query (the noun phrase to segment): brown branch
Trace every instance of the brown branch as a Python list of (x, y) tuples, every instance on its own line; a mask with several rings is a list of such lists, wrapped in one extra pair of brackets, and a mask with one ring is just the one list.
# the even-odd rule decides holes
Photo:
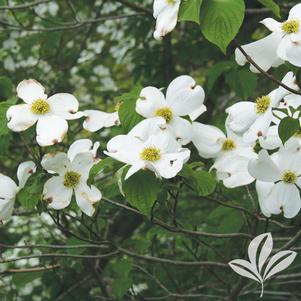
[(0, 10), (20, 10), (28, 8), (42, 4), (50, 2), (52, 0), (40, 0), (38, 1), (34, 1), (26, 4), (22, 4), (13, 6), (8, 5), (2, 6), (0, 6)]
[(277, 79), (272, 75), (263, 70), (258, 64), (254, 62), (254, 61), (246, 52), (238, 42), (234, 38), (234, 42), (239, 50), (240, 50), (245, 57), (247, 61), (251, 64), (261, 73), (267, 78), (280, 86), (284, 88), (290, 92), (299, 95), (301, 95), (301, 91), (298, 91), (294, 89), (289, 87)]
[(62, 266), (59, 264), (55, 264), (53, 265), (42, 267), (25, 268), (15, 269), (8, 269), (1, 272), (0, 273), (1, 274), (7, 274), (20, 273), (37, 272), (42, 272), (51, 270), (60, 268)]

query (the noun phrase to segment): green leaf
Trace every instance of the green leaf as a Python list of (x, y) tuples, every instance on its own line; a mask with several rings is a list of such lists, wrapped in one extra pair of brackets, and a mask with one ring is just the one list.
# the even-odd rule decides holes
[(281, 121), (278, 128), (278, 133), (281, 140), (283, 144), (290, 138), (298, 131), (300, 127), (299, 120), (291, 117), (286, 117), (281, 120)]
[(248, 70), (244, 69), (240, 70), (235, 70), (228, 73), (227, 74), (226, 78), (226, 82), (232, 90), (234, 90), (237, 96), (241, 97), (244, 101), (245, 100), (250, 96), (251, 96), (257, 85), (257, 76), (253, 73)]
[(0, 101), (6, 100), (7, 99), (11, 96), (13, 87), (12, 81), (7, 77), (2, 77), (1, 75), (0, 80)]
[(0, 102), (0, 136), (8, 134), (10, 132), (7, 126), (7, 122), (6, 113), (8, 109), (11, 105), (15, 104), (16, 100), (15, 98), (12, 98), (7, 101), (3, 102)]
[(202, 0), (182, 0), (179, 11), (178, 20), (181, 21), (190, 21), (200, 24), (200, 9), (202, 4)]
[(127, 200), (131, 205), (135, 207), (141, 212), (146, 215), (150, 215), (152, 207), (157, 198), (159, 192), (161, 187), (161, 183), (155, 176), (152, 172), (146, 171), (139, 171), (124, 182), (123, 187), (123, 191)]
[(216, 222), (217, 228), (214, 228), (220, 233), (239, 232), (239, 231), (243, 225), (244, 222), (243, 217), (241, 213), (232, 209), (233, 208), (222, 207), (218, 207), (212, 211), (208, 217), (208, 220), (215, 222)]
[(110, 157), (106, 157), (108, 158), (103, 159), (93, 166), (90, 171), (89, 178), (90, 179), (92, 180), (97, 175), (101, 172), (107, 169), (112, 167), (118, 163), (119, 162)]
[(276, 16), (279, 18), (281, 17), (280, 12), (280, 8), (278, 4), (273, 0), (258, 0), (259, 4), (260, 3), (271, 10), (274, 14)]
[(227, 71), (236, 66), (236, 63), (232, 61), (223, 61), (225, 62), (220, 62), (210, 67), (207, 78), (207, 88), (209, 92), (214, 86), (219, 77), (226, 71)]
[(228, 45), (234, 38), (238, 32), (244, 18), (245, 5), (243, 0), (204, 0), (203, 2), (200, 19), (201, 23), (201, 28), (202, 32), (206, 39), (216, 45), (225, 53)]
[(41, 272), (32, 272), (28, 273), (17, 273), (13, 275), (12, 280), (15, 286), (19, 289), (23, 287), (28, 283), (29, 283), (42, 276), (43, 273)]
[(144, 119), (143, 118), (143, 117), (136, 113), (136, 102), (139, 96), (140, 92), (142, 88), (139, 84), (129, 93), (124, 94), (117, 99), (122, 103), (118, 111), (119, 117), (121, 124), (122, 128), (127, 132), (128, 132), (137, 124)]
[(205, 196), (209, 195), (214, 192), (216, 185), (216, 181), (214, 177), (208, 172), (203, 170), (194, 170), (189, 166), (185, 164), (180, 174), (184, 179), (185, 183), (189, 186), (200, 196)]
[(112, 293), (114, 297), (118, 299), (122, 299), (123, 297), (127, 292), (131, 286), (133, 281), (132, 280), (131, 278), (117, 278), (119, 279), (115, 279), (112, 285)]
[(41, 198), (42, 197), (43, 187), (43, 183), (44, 183), (46, 179), (44, 174), (35, 174), (30, 177), (25, 186), (18, 194), (17, 198), (20, 204), (25, 208), (29, 210), (33, 210)]

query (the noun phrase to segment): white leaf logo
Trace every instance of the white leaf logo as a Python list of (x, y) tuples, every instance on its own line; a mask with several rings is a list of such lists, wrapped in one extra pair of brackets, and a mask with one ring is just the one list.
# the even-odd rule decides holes
[[(287, 268), (294, 260), (297, 254), (296, 252), (288, 250), (278, 252), (273, 256), (269, 259), (271, 253), (273, 248), (273, 242), (271, 233), (264, 233), (254, 238), (250, 243), (248, 249), (248, 253), (249, 261), (241, 259), (236, 259), (229, 262), (230, 267), (237, 273), (242, 276), (249, 278), (260, 283), (261, 285), (261, 293), (260, 297), (264, 296), (263, 295), (264, 287), (264, 281), (268, 279), (277, 273)], [(265, 267), (264, 272), (263, 269), (264, 265)]]

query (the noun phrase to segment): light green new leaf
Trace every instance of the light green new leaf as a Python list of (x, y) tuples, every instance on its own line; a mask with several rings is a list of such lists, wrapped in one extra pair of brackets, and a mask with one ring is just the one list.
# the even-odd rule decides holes
[(198, 196), (205, 196), (209, 195), (214, 192), (216, 185), (216, 181), (214, 177), (208, 172), (203, 170), (193, 170), (189, 165), (185, 164), (180, 174), (184, 179), (185, 183), (189, 186), (196, 192)]
[(283, 144), (296, 133), (299, 129), (300, 128), (299, 121), (298, 119), (295, 119), (291, 117), (286, 117), (281, 120), (281, 121), (278, 128), (278, 133), (281, 140)]
[(243, 0), (204, 0), (202, 6), (200, 17), (201, 27), (202, 32), (207, 40), (208, 40), (216, 45), (225, 53), (228, 45), (234, 38), (238, 32), (244, 18), (245, 5)]
[(260, 3), (271, 10), (274, 14), (275, 15), (279, 18), (281, 17), (280, 12), (280, 8), (278, 4), (273, 0), (258, 0), (259, 4)]
[(146, 171), (140, 171), (135, 174), (125, 181), (123, 185), (123, 191), (125, 195), (126, 199), (131, 205), (135, 207), (141, 212), (146, 215), (150, 215), (152, 207), (157, 198), (157, 196), (161, 188), (161, 184), (159, 180), (155, 176), (153, 173)]
[(178, 18), (179, 21), (190, 21), (200, 24), (200, 17), (199, 19), (200, 13), (200, 9), (202, 4), (202, 0), (182, 0), (180, 7)]

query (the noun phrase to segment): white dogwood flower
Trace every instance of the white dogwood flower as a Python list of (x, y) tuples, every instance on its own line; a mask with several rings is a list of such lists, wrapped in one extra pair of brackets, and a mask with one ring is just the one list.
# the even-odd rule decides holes
[[(280, 103), (284, 96), (288, 95), (290, 92), (280, 86), (280, 87), (274, 90), (268, 94), (257, 98), (255, 102), (246, 101), (242, 101), (235, 104), (226, 109), (226, 113), (228, 113), (228, 117), (226, 122), (228, 127), (235, 133), (239, 135), (243, 135), (244, 140), (247, 142), (254, 142), (261, 136), (265, 136), (270, 126), (273, 119), (273, 108), (278, 108)], [(292, 72), (288, 72), (285, 76), (282, 81), (286, 85), (296, 89), (299, 89), (295, 82), (295, 78)]]
[(83, 116), (81, 112), (77, 112), (79, 104), (77, 100), (73, 95), (66, 93), (59, 93), (47, 98), (44, 87), (39, 83), (32, 79), (24, 80), (17, 85), (17, 94), (25, 103), (12, 106), (7, 110), (8, 127), (12, 130), (16, 132), (24, 131), (36, 123), (37, 141), (40, 146), (49, 146), (61, 142), (63, 139), (65, 134), (68, 130), (68, 124), (66, 120), (70, 120), (79, 118)]
[(120, 135), (116, 136), (109, 141), (107, 145), (107, 151), (104, 153), (115, 159), (131, 166), (125, 177), (126, 180), (132, 175), (141, 169), (148, 169), (154, 172), (157, 177), (161, 177), (169, 179), (175, 177), (182, 168), (184, 163), (190, 158), (190, 151), (187, 149), (180, 148), (178, 143), (177, 143), (172, 135), (165, 131), (163, 131), (151, 136), (145, 141), (143, 141), (139, 138), (131, 135)]
[(43, 158), (41, 163), (44, 169), (51, 173), (56, 172), (58, 175), (51, 178), (44, 184), (43, 197), (48, 203), (48, 207), (57, 210), (63, 209), (69, 206), (74, 192), (75, 194), (76, 203), (79, 207), (86, 215), (91, 216), (93, 215), (95, 211), (94, 204), (101, 200), (102, 195), (98, 188), (94, 186), (89, 187), (87, 183), (90, 170), (97, 161), (95, 159), (95, 150), (98, 146), (97, 144), (92, 149), (92, 142), (87, 139), (76, 141), (69, 150), (68, 155), (66, 153), (60, 152), (53, 154), (46, 154)]
[(118, 112), (109, 113), (100, 111), (98, 110), (87, 110), (83, 111), (83, 113), (86, 118), (83, 124), (84, 129), (85, 129), (91, 132), (95, 132), (103, 128), (113, 127), (114, 126), (118, 126), (120, 123)]
[[(255, 42), (242, 46), (246, 53), (266, 72), (271, 67), (277, 67), (285, 61), (289, 61), (292, 65), (301, 66), (301, 4), (297, 4), (291, 9), (287, 20), (283, 22), (278, 22), (271, 18), (267, 18), (261, 21), (272, 33), (268, 36)], [(235, 57), (238, 64), (243, 65), (249, 61), (239, 49), (235, 49)], [(254, 72), (259, 73), (258, 69), (251, 64), (250, 69)]]
[(267, 18), (261, 21), (269, 30), (281, 36), (281, 40), (277, 45), (277, 56), (284, 61), (288, 61), (292, 64), (301, 67), (301, 60), (300, 56), (301, 52), (301, 4), (297, 4), (290, 10), (289, 15), (287, 20), (283, 22), (278, 22), (271, 18)]
[(162, 117), (165, 121), (165, 126), (160, 126), (166, 128), (176, 139), (181, 145), (185, 145), (191, 141), (191, 123), (183, 117), (191, 114), (192, 119), (196, 119), (200, 114), (206, 110), (203, 104), (205, 96), (203, 88), (197, 84), (190, 76), (184, 75), (178, 77), (171, 82), (167, 89), (166, 98), (159, 88), (151, 87), (147, 87), (142, 90), (136, 104), (136, 112), (146, 118), (152, 118), (154, 121), (156, 117)]
[(179, 9), (181, 2), (181, 0), (154, 0), (153, 7), (153, 15), (156, 20), (156, 28), (154, 34), (154, 38), (158, 40), (162, 39), (163, 37), (172, 31), (175, 27), (177, 23)]
[(301, 187), (301, 156), (299, 143), (295, 140), (290, 140), (277, 152), (270, 156), (266, 150), (262, 150), (259, 152), (258, 159), (252, 159), (249, 163), (249, 171), (252, 176), (260, 182), (256, 185), (259, 196), (259, 200), (264, 213), (268, 216), (271, 214), (280, 214), (282, 211), (286, 218), (292, 218), (297, 215), (301, 207), (301, 200), (298, 187)]
[(198, 151), (200, 156), (207, 159), (214, 157), (215, 161), (211, 169), (216, 169), (218, 179), (223, 181), (223, 184), (227, 187), (232, 188), (248, 184), (254, 181), (254, 178), (248, 173), (248, 163), (251, 158), (255, 158), (256, 155), (253, 149), (253, 144), (244, 142), (242, 138), (236, 135), (229, 130), (227, 130), (227, 137), (222, 131), (216, 127), (209, 125), (202, 124), (197, 122), (192, 122), (192, 128), (193, 136), (192, 141)]
[(27, 181), (31, 174), (35, 173), (36, 169), (35, 163), (31, 161), (27, 161), (20, 164), (17, 171), (17, 177), (19, 182), (19, 186), (9, 177), (0, 173), (0, 221), (4, 221), (8, 220), (11, 216), (13, 212), (15, 202), (17, 194), (25, 185)]

